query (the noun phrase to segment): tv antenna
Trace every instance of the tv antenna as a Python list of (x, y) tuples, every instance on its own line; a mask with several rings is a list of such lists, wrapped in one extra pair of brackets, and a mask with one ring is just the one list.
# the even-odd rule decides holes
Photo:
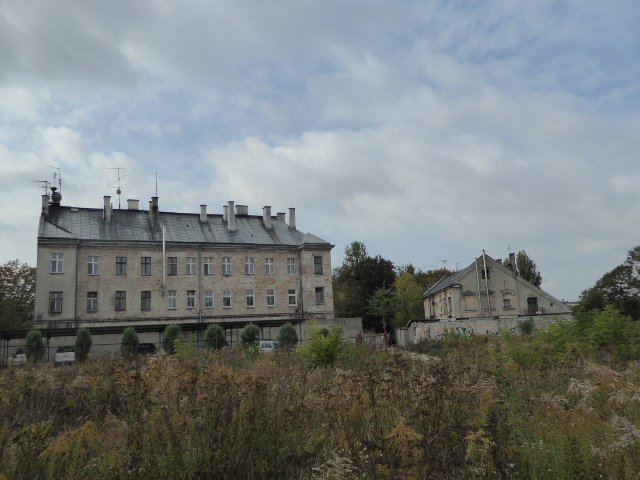
[(49, 181), (47, 180), (35, 180), (31, 182), (34, 183), (39, 183), (41, 184), (40, 188), (43, 188), (45, 195), (48, 195), (49, 193)]
[(118, 196), (118, 209), (121, 209), (121, 195), (122, 191), (121, 186), (121, 180), (125, 178), (124, 174), (121, 175), (121, 170), (123, 171), (126, 169), (123, 167), (115, 167), (106, 169), (112, 170), (116, 170), (117, 176), (117, 180), (109, 183), (110, 190), (117, 183), (117, 187), (116, 192)]
[(53, 174), (53, 182), (54, 186), (57, 182), (58, 183), (58, 187), (60, 194), (62, 190), (62, 185), (61, 168), (53, 165), (49, 165), (49, 167), (55, 170)]

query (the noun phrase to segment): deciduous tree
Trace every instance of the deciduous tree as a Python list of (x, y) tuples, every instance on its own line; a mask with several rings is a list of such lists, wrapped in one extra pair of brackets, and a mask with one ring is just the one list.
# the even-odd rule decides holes
[(32, 325), (33, 310), (35, 291), (35, 268), (31, 267), (25, 263), (22, 263), (17, 260), (13, 260), (0, 265), (0, 330), (6, 330), (28, 328)]
[(524, 250), (522, 250), (517, 253), (516, 258), (516, 263), (519, 276), (526, 280), (530, 283), (537, 287), (540, 287), (542, 279), (541, 274), (537, 269), (536, 263), (532, 260)]

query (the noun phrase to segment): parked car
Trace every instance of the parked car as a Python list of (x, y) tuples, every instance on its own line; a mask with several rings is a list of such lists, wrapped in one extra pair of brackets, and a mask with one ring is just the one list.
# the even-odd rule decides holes
[(75, 354), (74, 347), (68, 346), (60, 346), (55, 353), (54, 362), (57, 365), (66, 364), (70, 364), (75, 362)]
[(27, 361), (26, 353), (24, 349), (22, 348), (18, 348), (10, 358), (10, 363), (15, 366), (25, 364)]
[(275, 340), (264, 340), (260, 341), (260, 351), (264, 353), (269, 352), (273, 352), (277, 350), (278, 348), (279, 342)]
[(140, 343), (138, 347), (138, 354), (153, 354), (157, 353), (157, 348), (155, 344), (153, 343)]

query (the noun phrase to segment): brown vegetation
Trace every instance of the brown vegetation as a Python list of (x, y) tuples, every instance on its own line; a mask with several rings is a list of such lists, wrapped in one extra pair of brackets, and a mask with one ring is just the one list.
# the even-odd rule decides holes
[(309, 369), (297, 354), (262, 355), (254, 360), (241, 351), (206, 352), (183, 348), (174, 356), (151, 356), (133, 361), (111, 358), (60, 368), (49, 365), (33, 365), (0, 371), (0, 473), (10, 478), (90, 478), (269, 478), (366, 479), (537, 478), (636, 478), (640, 467), (640, 364), (634, 362), (614, 364), (577, 356), (560, 358), (524, 337), (495, 338), (455, 338), (441, 360), (425, 362), (404, 354), (354, 350), (336, 367)]

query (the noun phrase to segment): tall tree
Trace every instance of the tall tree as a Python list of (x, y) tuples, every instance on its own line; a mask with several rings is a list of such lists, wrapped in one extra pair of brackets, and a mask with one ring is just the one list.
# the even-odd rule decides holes
[(628, 252), (627, 258), (624, 263), (616, 267), (601, 277), (592, 288), (581, 293), (579, 308), (587, 311), (601, 309), (609, 305), (614, 307), (623, 314), (630, 316), (635, 319), (640, 319), (640, 245)]
[(0, 330), (7, 330), (14, 329), (29, 328), (32, 324), (35, 290), (35, 268), (31, 267), (25, 263), (21, 263), (16, 259), (0, 265)]
[(334, 305), (337, 317), (362, 317), (364, 329), (383, 328), (380, 318), (370, 313), (368, 303), (370, 298), (378, 288), (394, 285), (395, 277), (394, 263), (379, 256), (371, 257), (367, 254), (365, 245), (361, 242), (354, 242), (345, 249), (345, 260), (342, 265), (334, 270), (333, 281)]
[(397, 312), (395, 318), (395, 325), (400, 326), (406, 325), (409, 321), (424, 318), (424, 308), (422, 295), (426, 289), (419, 284), (415, 275), (408, 271), (398, 276), (395, 283), (395, 287), (398, 306)]
[(386, 328), (389, 324), (389, 320), (395, 317), (398, 310), (398, 299), (396, 291), (394, 287), (381, 287), (375, 291), (373, 295), (369, 298), (368, 313), (381, 318), (383, 326)]
[(540, 272), (537, 269), (536, 263), (532, 260), (524, 250), (522, 250), (517, 253), (516, 258), (516, 263), (519, 276), (526, 280), (537, 287), (540, 287), (542, 279)]

